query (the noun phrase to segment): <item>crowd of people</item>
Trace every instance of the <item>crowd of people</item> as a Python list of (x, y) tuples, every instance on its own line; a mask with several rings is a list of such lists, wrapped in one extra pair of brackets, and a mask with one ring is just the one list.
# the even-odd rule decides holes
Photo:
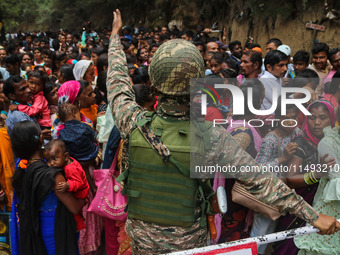
[[(244, 45), (239, 41), (227, 42), (225, 32), (219, 38), (211, 36), (209, 29), (200, 29), (197, 33), (165, 27), (156, 27), (149, 31), (122, 27), (121, 13), (116, 9), (112, 26), (98, 33), (93, 30), (89, 21), (85, 24), (82, 34), (59, 31), (55, 33), (21, 33), (8, 35), (0, 48), (0, 205), (12, 213), (11, 234), (12, 254), (103, 254), (105, 248), (107, 254), (159, 254), (205, 246), (211, 243), (223, 243), (300, 227), (310, 223), (319, 229), (323, 235), (313, 234), (257, 247), (260, 254), (340, 254), (340, 224), (334, 219), (339, 215), (340, 128), (340, 48), (330, 48), (326, 43), (316, 42), (311, 49), (292, 52), (288, 42), (272, 37), (264, 46), (251, 41)], [(127, 199), (127, 220), (121, 221), (102, 217), (87, 211), (98, 190), (93, 174), (95, 169), (106, 169), (110, 167), (116, 154), (118, 159), (117, 167)], [(286, 166), (290, 169), (301, 169), (284, 174), (277, 172), (273, 175), (229, 173), (210, 179), (190, 179), (190, 133), (193, 129), (199, 134), (202, 130), (211, 135), (201, 141), (194, 152), (200, 155), (198, 161), (207, 164), (213, 161), (221, 165), (248, 166)], [(277, 208), (282, 216), (276, 221), (233, 201), (232, 189), (237, 182), (259, 200)], [(281, 105), (281, 91), (283, 87), (301, 89), (311, 96), (303, 105), (311, 114), (306, 116), (295, 104), (288, 104), (283, 115)], [(244, 115), (232, 114), (237, 100), (228, 89), (212, 89), (215, 84), (227, 83), (239, 88), (244, 96)], [(213, 210), (210, 203), (218, 186), (223, 186), (226, 192), (228, 209), (225, 215)], [(196, 120), (190, 119), (190, 110), (201, 106), (203, 92), (213, 94), (218, 91), (220, 104), (208, 97), (206, 114)], [(213, 78), (211, 86), (190, 95), (190, 78)], [(214, 214), (217, 236), (210, 235), (206, 218)], [(248, 104), (250, 97), (254, 110), (268, 110), (267, 116), (257, 116)], [(302, 100), (306, 95), (300, 91), (289, 94), (289, 98)], [(211, 122), (225, 118), (227, 124), (212, 128)], [(255, 119), (262, 121), (260, 129), (248, 121)], [(315, 171), (319, 166), (327, 170), (328, 176)], [(268, 124), (265, 119), (277, 119), (275, 125)], [(273, 103), (279, 102), (274, 110)]]

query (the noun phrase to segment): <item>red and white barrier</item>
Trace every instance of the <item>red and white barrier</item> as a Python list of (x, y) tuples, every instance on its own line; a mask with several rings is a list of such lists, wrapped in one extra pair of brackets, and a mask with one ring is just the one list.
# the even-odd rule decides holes
[[(300, 228), (294, 229), (256, 237), (238, 240), (233, 242), (225, 243), (214, 245), (182, 251), (171, 253), (171, 255), (208, 255), (218, 254), (235, 255), (257, 255), (257, 246), (259, 245), (271, 243), (280, 241), (292, 238), (299, 236), (306, 235), (318, 232), (319, 230), (312, 226), (308, 226)], [(340, 221), (340, 219), (337, 220)]]

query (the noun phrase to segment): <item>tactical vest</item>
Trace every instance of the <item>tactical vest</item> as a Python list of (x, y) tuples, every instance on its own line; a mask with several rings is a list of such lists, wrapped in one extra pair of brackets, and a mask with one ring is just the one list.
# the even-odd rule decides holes
[[(195, 125), (191, 126), (192, 130), (198, 135), (199, 139), (195, 139), (190, 145), (190, 121), (164, 119), (156, 115), (151, 116), (150, 112), (146, 116), (150, 121), (142, 120), (136, 125), (142, 125), (146, 124), (160, 140), (164, 143), (171, 153), (169, 159), (165, 161), (153, 147), (147, 141), (139, 128), (134, 129), (130, 135), (129, 140), (129, 169), (123, 173), (119, 179), (127, 179), (123, 193), (127, 193), (128, 199), (127, 213), (129, 218), (141, 220), (162, 225), (187, 227), (192, 226), (201, 216), (201, 225), (205, 226), (206, 217), (204, 217), (208, 207), (211, 212), (209, 200), (214, 194), (209, 181), (203, 183), (198, 179), (190, 179), (190, 151), (197, 155), (197, 159), (204, 159), (205, 148), (202, 134), (197, 129)], [(195, 210), (199, 205), (201, 208), (201, 212), (195, 214)], [(197, 202), (199, 194), (202, 196), (201, 202)]]

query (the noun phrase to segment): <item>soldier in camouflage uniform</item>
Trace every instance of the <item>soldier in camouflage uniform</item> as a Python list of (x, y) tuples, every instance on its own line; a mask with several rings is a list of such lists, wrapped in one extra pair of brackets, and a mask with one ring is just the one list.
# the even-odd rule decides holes
[[(189, 119), (189, 95), (190, 78), (203, 77), (204, 73), (204, 63), (199, 51), (190, 43), (183, 40), (171, 40), (161, 46), (154, 56), (149, 70), (151, 81), (158, 91), (159, 103), (157, 114), (166, 119)], [(123, 139), (127, 139), (139, 120), (146, 114), (146, 110), (141, 108), (135, 101), (135, 96), (130, 81), (126, 61), (118, 33), (122, 25), (120, 11), (115, 10), (109, 49), (109, 66), (107, 80), (108, 99), (111, 106), (116, 125), (120, 132)], [(126, 230), (132, 241), (131, 245), (133, 254), (158, 254), (204, 246), (207, 242), (208, 230), (201, 227), (199, 219), (191, 227), (164, 226), (149, 222), (128, 218), (126, 224)], [(319, 214), (299, 196), (289, 188), (278, 178), (264, 178), (260, 175), (251, 178), (247, 174), (235, 176), (228, 176), (228, 178), (237, 178), (244, 186), (250, 192), (260, 200), (276, 207), (283, 213), (289, 213), (294, 214), (320, 229), (322, 234), (331, 234), (339, 230), (340, 224), (332, 217)], [(224, 128), (214, 128), (212, 134), (213, 149), (209, 150), (206, 159), (206, 165), (218, 158), (218, 164), (223, 165), (233, 164), (238, 167), (248, 165), (256, 165), (255, 161), (237, 144)], [(128, 164), (128, 143), (126, 142), (123, 149), (122, 167), (127, 170)]]

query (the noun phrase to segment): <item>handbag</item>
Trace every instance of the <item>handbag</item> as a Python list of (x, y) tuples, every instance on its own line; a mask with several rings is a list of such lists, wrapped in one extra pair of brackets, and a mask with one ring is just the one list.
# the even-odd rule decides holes
[(100, 169), (94, 170), (94, 175), (95, 183), (97, 187), (97, 191), (95, 196), (93, 200), (88, 209), (88, 211), (97, 215), (114, 220), (125, 221), (127, 217), (127, 213), (124, 211), (127, 205), (127, 195), (123, 196), (121, 193), (122, 189), (120, 185), (116, 180), (116, 178), (120, 173), (116, 170), (117, 160), (119, 152), (119, 148), (118, 148), (113, 161), (109, 169)]
[(243, 187), (240, 183), (236, 181), (232, 189), (232, 201), (236, 203), (240, 204), (252, 210), (262, 214), (271, 219), (272, 220), (277, 220), (281, 215), (279, 211), (276, 207), (265, 204), (267, 203), (262, 202), (256, 198)]

